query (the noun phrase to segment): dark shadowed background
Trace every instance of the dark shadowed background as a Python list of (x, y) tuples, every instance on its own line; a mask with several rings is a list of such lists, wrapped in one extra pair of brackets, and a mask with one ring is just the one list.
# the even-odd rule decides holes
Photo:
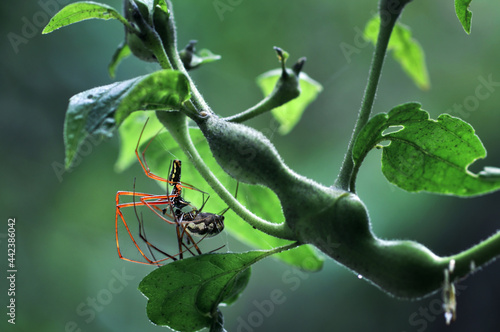
[[(73, 172), (64, 172), (63, 122), (68, 99), (81, 91), (113, 82), (107, 74), (107, 66), (115, 48), (123, 40), (123, 27), (116, 21), (86, 21), (43, 36), (39, 33), (50, 17), (46, 13), (62, 8), (63, 0), (19, 1), (0, 1), (1, 69), (0, 73), (1, 145), (1, 192), (0, 257), (1, 331), (157, 331), (163, 328), (150, 325), (145, 312), (146, 300), (137, 289), (138, 282), (153, 268), (118, 260), (114, 237), (114, 197), (117, 190), (130, 190), (135, 176), (148, 183), (138, 165), (118, 175), (113, 168), (118, 152), (118, 138), (91, 145)], [(289, 52), (291, 62), (303, 56), (308, 58), (304, 71), (324, 85), (324, 91), (308, 109), (299, 125), (287, 136), (274, 135), (270, 138), (292, 169), (328, 186), (333, 183), (350, 136), (365, 85), (373, 47), (360, 41), (359, 33), (376, 9), (377, 1), (284, 1), (174, 0), (180, 46), (195, 38), (200, 48), (206, 47), (223, 56), (222, 60), (199, 69), (193, 75), (201, 91), (216, 112), (222, 115), (234, 114), (256, 103), (262, 96), (255, 84), (255, 76), (279, 66), (272, 47), (278, 45)], [(255, 265), (249, 286), (234, 306), (222, 308), (228, 331), (248, 332), (255, 331), (500, 331), (500, 263), (493, 264), (458, 284), (458, 320), (449, 327), (445, 327), (439, 294), (417, 301), (400, 301), (387, 295), (331, 260), (326, 261), (322, 272), (311, 274), (303, 273), (271, 258)], [(425, 50), (432, 86), (428, 91), (419, 91), (389, 55), (373, 112), (385, 112), (395, 105), (409, 101), (420, 101), (433, 118), (446, 111), (472, 124), (488, 151), (487, 161), (478, 161), (471, 169), (476, 170), (486, 165), (500, 166), (500, 87), (495, 85), (487, 98), (477, 99), (476, 92), (482, 78), (500, 82), (499, 3), (475, 1), (472, 5), (474, 15), (471, 36), (466, 35), (454, 14), (453, 1), (432, 1), (414, 0), (406, 10), (401, 21), (408, 25)], [(449, 255), (465, 249), (490, 235), (500, 227), (499, 194), (470, 199), (406, 193), (387, 183), (380, 170), (380, 152), (372, 152), (361, 169), (357, 192), (369, 208), (374, 232), (382, 238), (418, 240), (439, 255)], [(7, 324), (7, 218), (16, 218), (16, 325)], [(156, 68), (129, 57), (118, 69), (116, 80), (123, 80), (150, 72)], [(269, 113), (249, 122), (254, 127), (261, 130), (276, 127)], [(227, 235), (228, 248), (235, 251), (248, 249)], [(269, 302), (275, 289), (283, 293), (282, 301), (270, 307)], [(216, 2), (226, 3), (232, 9), (220, 14), (213, 8)], [(121, 0), (102, 0), (116, 8), (121, 8)], [(357, 49), (346, 57), (340, 46)], [(454, 111), (454, 105), (462, 105), (463, 112)], [(150, 190), (159, 190), (152, 182)]]

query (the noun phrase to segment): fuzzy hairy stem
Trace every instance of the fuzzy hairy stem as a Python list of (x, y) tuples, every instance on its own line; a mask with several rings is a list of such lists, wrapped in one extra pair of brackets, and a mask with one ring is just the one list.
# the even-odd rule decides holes
[(354, 164), (352, 158), (352, 151), (357, 137), (362, 129), (369, 120), (382, 70), (387, 51), (387, 47), (395, 24), (406, 4), (412, 0), (381, 0), (379, 14), (381, 19), (379, 31), (365, 91), (362, 104), (358, 114), (358, 118), (348, 146), (346, 154), (335, 184), (339, 188), (355, 192), (354, 179), (351, 182)]
[[(199, 127), (208, 141), (211, 151), (221, 167), (238, 181), (266, 186), (276, 193), (281, 202), (286, 221), (282, 224), (272, 224), (255, 216), (240, 205), (220, 183), (206, 166), (191, 142), (187, 129), (185, 116), (177, 112), (157, 112), (159, 118), (189, 157), (198, 170), (218, 195), (238, 214), (250, 224), (271, 235), (314, 245), (332, 258), (389, 294), (401, 298), (420, 298), (440, 289), (444, 282), (444, 271), (450, 268), (450, 262), (454, 261), (454, 269), (450, 275), (452, 282), (465, 277), (477, 268), (490, 262), (500, 255), (500, 233), (461, 253), (446, 257), (439, 257), (423, 245), (413, 241), (388, 241), (377, 238), (372, 232), (366, 207), (356, 195), (348, 191), (352, 172), (352, 158), (347, 156), (337, 183), (343, 189), (326, 187), (293, 172), (283, 161), (272, 143), (258, 131), (244, 125), (227, 121), (206, 110), (187, 111), (182, 109)], [(403, 7), (409, 1), (382, 1), (383, 8), (397, 9), (396, 13), (381, 19), (385, 24), (381, 27), (366, 93), (349, 151), (352, 152), (352, 145), (358, 133), (368, 120), (373, 103), (390, 33)], [(205, 105), (201, 95), (193, 93), (193, 105)]]
[(172, 68), (178, 70), (184, 74), (188, 79), (192, 96), (186, 107), (184, 107), (183, 112), (190, 113), (190, 116), (194, 116), (198, 113), (203, 111), (212, 113), (212, 111), (202, 96), (185, 68), (177, 48), (177, 41), (175, 20), (172, 6), (170, 1), (167, 1), (169, 12), (165, 13), (164, 11), (158, 10), (155, 11), (155, 26), (158, 30), (162, 38), (165, 48), (166, 53), (172, 65)]
[(197, 170), (207, 182), (210, 186), (233, 211), (252, 226), (261, 231), (272, 236), (289, 240), (296, 240), (288, 227), (285, 223), (278, 224), (267, 221), (257, 216), (243, 206), (234, 197), (220, 182), (206, 165), (196, 149), (189, 135), (185, 114), (177, 112), (169, 112), (157, 111), (157, 117), (169, 131), (181, 148), (189, 158)]

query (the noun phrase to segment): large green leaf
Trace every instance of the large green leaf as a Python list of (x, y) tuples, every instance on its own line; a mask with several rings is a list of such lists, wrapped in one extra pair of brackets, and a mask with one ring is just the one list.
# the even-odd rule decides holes
[(115, 128), (131, 113), (138, 110), (178, 109), (182, 103), (190, 98), (190, 92), (188, 80), (182, 73), (171, 70), (162, 70), (154, 73), (129, 80), (91, 89), (77, 94), (70, 99), (65, 121), (64, 135), (66, 154), (66, 168), (70, 167), (77, 154), (79, 148), (88, 136), (95, 135), (111, 136)]
[[(388, 46), (388, 50), (391, 50), (395, 59), (406, 73), (414, 82), (419, 88), (424, 90), (430, 88), (430, 82), (425, 60), (424, 51), (418, 42), (412, 37), (410, 29), (402, 24), (397, 22), (393, 30)], [(376, 16), (369, 21), (366, 26), (364, 32), (365, 38), (375, 44), (377, 40), (380, 24), (380, 17)]]
[(472, 0), (455, 0), (455, 8), (456, 14), (464, 29), (467, 34), (470, 34), (471, 30), (471, 28), (472, 12), (468, 9), (470, 5), (471, 1)]
[[(421, 105), (417, 103), (408, 103), (393, 108), (388, 114), (384, 113), (374, 116), (363, 129), (355, 143), (353, 151), (353, 161), (358, 168), (369, 150), (384, 141), (389, 141), (388, 145), (378, 147), (383, 148), (382, 161), (382, 170), (387, 179), (392, 183), (405, 190), (412, 192), (425, 191), (435, 193), (467, 197), (491, 192), (500, 189), (500, 168), (487, 167), (477, 175), (468, 170), (469, 165), (475, 161), (486, 156), (486, 150), (470, 125), (462, 120), (447, 114), (442, 114), (435, 120), (430, 119), (428, 113), (421, 109)], [(391, 128), (396, 130), (389, 133), (384, 132)]]
[[(279, 107), (276, 108), (271, 111), (273, 115), (280, 124), (279, 132), (284, 135), (290, 132), (299, 121), (308, 105), (316, 99), (318, 94), (322, 91), (322, 86), (306, 74), (301, 72), (299, 75), (300, 95), (296, 98)], [(282, 74), (282, 69), (275, 69), (260, 75), (257, 79), (257, 83), (265, 96), (269, 95), (275, 87)]]
[(250, 266), (273, 253), (259, 250), (245, 253), (208, 254), (177, 261), (161, 267), (153, 271), (140, 282), (139, 289), (148, 299), (147, 312), (149, 318), (154, 324), (166, 326), (179, 331), (196, 331), (212, 325), (214, 321), (220, 321), (219, 303), (232, 303), (246, 287), (250, 276)]
[(57, 13), (52, 18), (41, 33), (46, 34), (65, 26), (85, 20), (92, 19), (104, 19), (102, 20), (116, 19), (125, 25), (129, 25), (126, 19), (122, 16), (113, 8), (107, 5), (89, 1), (78, 2), (67, 5)]
[[(173, 159), (181, 159), (183, 163), (182, 180), (195, 186), (203, 191), (210, 192), (210, 188), (188, 159), (168, 132), (162, 132), (151, 142), (143, 137), (141, 144), (141, 152), (148, 143), (149, 145), (145, 154), (147, 162), (152, 172), (167, 179), (170, 161)], [(237, 197), (239, 201), (251, 211), (263, 218), (272, 222), (283, 222), (284, 218), (279, 200), (272, 191), (265, 187), (240, 184)], [(230, 210), (225, 215), (225, 229), (242, 242), (259, 249), (269, 249), (285, 245), (291, 242), (270, 236), (253, 228)], [(119, 163), (116, 167), (122, 170), (129, 166), (136, 158), (134, 152), (140, 131), (144, 125), (145, 117), (129, 117), (119, 130), (123, 141), (128, 141), (127, 145), (122, 145)], [(306, 270), (315, 271), (321, 269), (323, 262), (313, 247), (304, 245), (298, 248), (280, 253), (274, 256), (289, 264)], [(212, 156), (210, 149), (200, 130), (191, 127), (190, 134), (196, 146), (204, 161), (225, 187), (233, 191), (236, 187), (236, 183), (218, 164)], [(212, 195), (204, 208), (205, 212), (219, 213), (228, 207), (217, 195)], [(185, 199), (199, 207), (202, 202), (202, 197), (198, 192), (190, 190), (184, 190)], [(155, 126), (157, 120), (152, 112), (146, 130), (149, 125)], [(201, 245), (206, 245), (207, 250), (211, 250), (214, 246), (209, 245), (210, 239), (205, 239)], [(161, 182), (160, 187), (165, 188), (165, 184)], [(150, 218), (158, 218), (151, 214)], [(136, 191), (142, 191), (139, 186)], [(136, 122), (136, 124), (129, 124), (129, 122)], [(134, 137), (135, 141), (129, 138)]]

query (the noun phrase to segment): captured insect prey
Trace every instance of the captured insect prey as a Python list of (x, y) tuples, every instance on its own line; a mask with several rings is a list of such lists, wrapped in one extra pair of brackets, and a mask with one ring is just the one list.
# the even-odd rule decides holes
[[(135, 179), (133, 191), (118, 191), (116, 195), (116, 205), (115, 226), (116, 244), (119, 258), (136, 263), (161, 266), (169, 260), (183, 259), (186, 252), (194, 256), (203, 254), (198, 244), (207, 237), (212, 237), (222, 232), (224, 228), (224, 214), (228, 208), (218, 214), (202, 212), (208, 200), (210, 195), (190, 184), (181, 181), (182, 162), (178, 160), (172, 160), (167, 179), (161, 177), (151, 172), (146, 161), (146, 152), (150, 144), (156, 136), (151, 139), (142, 152), (138, 150), (147, 122), (147, 120), (139, 137), (135, 151), (136, 156), (146, 176), (152, 179), (167, 183), (166, 193), (162, 195), (135, 192)], [(143, 211), (139, 212), (139, 207), (147, 208), (146, 210), (154, 213), (154, 217), (161, 222), (165, 222), (170, 225), (175, 225), (175, 235), (177, 239), (177, 252), (172, 254), (162, 249), (160, 245), (152, 243), (147, 237)], [(120, 246), (119, 233), (119, 219), (121, 220), (129, 237), (143, 260), (138, 260), (125, 257)], [(135, 218), (138, 224), (139, 237), (143, 242), (142, 246), (138, 243), (131, 230), (130, 223), (124, 215), (122, 208), (134, 208)], [(184, 188), (202, 194), (202, 204), (199, 209), (184, 199)], [(132, 202), (120, 203), (121, 196), (132, 196)], [(225, 246), (209, 251), (212, 252), (220, 249)], [(157, 259), (158, 254), (163, 257)], [(145, 214), (152, 216), (151, 212)], [(196, 240), (192, 237), (196, 235)]]

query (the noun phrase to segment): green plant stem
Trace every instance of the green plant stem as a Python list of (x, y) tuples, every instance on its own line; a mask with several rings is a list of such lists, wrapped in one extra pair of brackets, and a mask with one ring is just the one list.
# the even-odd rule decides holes
[(338, 176), (334, 185), (341, 189), (355, 192), (354, 181), (351, 181), (354, 164), (352, 158), (352, 152), (354, 144), (359, 133), (369, 120), (375, 97), (388, 45), (392, 31), (402, 9), (401, 11), (391, 14), (389, 19), (381, 19), (380, 27), (369, 74), (368, 80), (360, 110), (358, 114), (358, 118), (351, 138), (348, 147), (343, 163)]
[[(351, 258), (355, 257), (356, 266), (351, 268), (362, 276), (393, 296), (410, 299), (417, 299), (428, 295), (442, 288), (444, 280), (444, 273), (445, 269), (450, 269), (450, 281), (455, 282), (468, 276), (487, 264), (492, 262), (500, 256), (500, 231), (482, 242), (456, 255), (441, 257), (435, 255), (427, 248), (422, 245), (412, 241), (385, 241), (374, 237), (373, 240), (362, 243), (356, 250), (350, 252)], [(342, 251), (341, 246), (337, 250)], [(450, 264), (453, 259), (454, 263)]]
[[(272, 255), (277, 254), (285, 251), (293, 249), (302, 245), (304, 245), (299, 242), (295, 242), (279, 247), (275, 248), (269, 251), (271, 256)], [(268, 255), (264, 256), (267, 257), (267, 256)]]
[(237, 123), (241, 123), (259, 115), (269, 111), (279, 106), (280, 105), (276, 99), (268, 96), (254, 106), (238, 114), (228, 117), (224, 118), (225, 121)]
[(272, 236), (289, 240), (296, 240), (292, 232), (285, 223), (276, 224), (263, 219), (255, 215), (240, 203), (234, 197), (220, 182), (217, 178), (206, 165), (196, 149), (190, 137), (187, 125), (187, 118), (183, 113), (177, 112), (170, 112), (158, 111), (157, 116), (162, 123), (168, 130), (198, 171), (209, 185), (233, 211), (252, 226), (261, 231)]
[(184, 66), (177, 49), (176, 35), (174, 17), (172, 7), (170, 2), (168, 2), (169, 11), (168, 30), (168, 43), (165, 49), (168, 57), (172, 64), (172, 68), (180, 71), (188, 78), (191, 90), (192, 96), (190, 100), (182, 109), (183, 113), (171, 112), (157, 112), (158, 117), (180, 146), (198, 171), (211, 187), (232, 210), (252, 226), (261, 231), (272, 236), (290, 240), (294, 240), (294, 236), (286, 224), (276, 224), (265, 220), (257, 216), (240, 204), (226, 188), (219, 181), (206, 165), (196, 149), (189, 135), (185, 114), (191, 117), (199, 117), (201, 111), (213, 113), (210, 108), (201, 95)]
[(196, 113), (203, 111), (212, 113), (211, 109), (205, 101), (184, 66), (177, 48), (177, 40), (174, 16), (172, 5), (170, 1), (167, 1), (169, 12), (168, 27), (169, 41), (166, 47), (166, 53), (172, 64), (173, 69), (181, 71), (188, 79), (192, 95), (187, 107), (183, 108), (183, 112), (193, 115), (197, 115)]
[(285, 223), (279, 224), (272, 223), (257, 216), (240, 204), (226, 188), (219, 181), (206, 165), (196, 149), (189, 135), (185, 114), (191, 117), (199, 117), (200, 111), (212, 112), (210, 108), (195, 85), (183, 64), (177, 49), (176, 34), (173, 10), (170, 2), (168, 3), (169, 9), (169, 42), (166, 46), (166, 52), (168, 57), (172, 63), (173, 68), (179, 70), (188, 78), (192, 95), (191, 102), (181, 109), (184, 114), (171, 112), (161, 112), (158, 116), (159, 120), (168, 116), (168, 120), (162, 122), (195, 166), (198, 171), (211, 187), (232, 210), (252, 226), (265, 233), (280, 238), (294, 240), (292, 232)]
[(455, 275), (459, 277), (466, 275), (478, 268), (494, 260), (500, 256), (500, 231), (485, 240), (467, 250), (455, 255), (444, 258), (449, 262), (452, 258), (455, 262), (455, 268), (452, 276)]

